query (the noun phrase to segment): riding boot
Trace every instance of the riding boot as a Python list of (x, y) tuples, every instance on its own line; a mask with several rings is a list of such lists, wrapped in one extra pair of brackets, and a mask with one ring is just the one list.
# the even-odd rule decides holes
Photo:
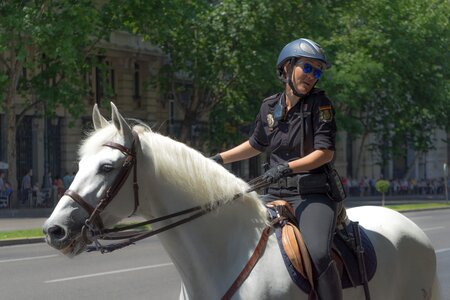
[(343, 300), (341, 282), (340, 278), (335, 262), (331, 261), (327, 268), (317, 279), (317, 286), (316, 290), (320, 300)]

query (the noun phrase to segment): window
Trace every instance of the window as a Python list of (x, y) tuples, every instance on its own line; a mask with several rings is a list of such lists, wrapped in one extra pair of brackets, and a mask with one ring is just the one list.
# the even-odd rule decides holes
[(48, 170), (52, 172), (53, 176), (58, 176), (56, 175), (62, 176), (61, 163), (61, 134), (60, 117), (54, 117), (50, 119), (46, 119), (47, 133)]
[(33, 140), (32, 131), (33, 133), (32, 124), (32, 116), (25, 116), (19, 124), (17, 128), (16, 137), (16, 146), (17, 156), (16, 160), (17, 164), (17, 178), (19, 185), (22, 179), (22, 178), (29, 170), (33, 168)]
[(104, 95), (104, 91), (103, 78), (102, 73), (99, 67), (95, 67), (95, 101), (99, 106), (101, 103), (101, 101)]
[(133, 96), (134, 100), (140, 100), (141, 95), (140, 86), (140, 79), (141, 81), (140, 74), (140, 67), (139, 63), (135, 63), (134, 66), (134, 77), (133, 75), (134, 87)]
[(100, 107), (102, 101), (106, 98), (114, 98), (116, 93), (115, 72), (112, 66), (111, 62), (102, 56), (97, 56), (98, 64), (93, 70), (92, 74), (87, 74), (87, 80), (89, 85), (91, 89), (91, 93), (90, 93), (92, 101), (94, 100)]

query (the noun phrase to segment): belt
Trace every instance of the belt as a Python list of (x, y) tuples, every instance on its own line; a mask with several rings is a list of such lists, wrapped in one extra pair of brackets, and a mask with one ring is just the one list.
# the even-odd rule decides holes
[(286, 177), (279, 179), (279, 181), (270, 185), (269, 184), (269, 188), (281, 189), (282, 188), (297, 188), (299, 179), (297, 175), (295, 176)]

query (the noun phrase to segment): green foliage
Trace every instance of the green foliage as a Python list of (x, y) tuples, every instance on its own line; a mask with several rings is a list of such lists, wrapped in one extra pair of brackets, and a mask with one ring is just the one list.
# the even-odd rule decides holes
[(351, 1), (318, 1), (313, 3), (301, 1), (238, 1), (234, 0), (216, 1), (179, 1), (153, 1), (145, 6), (143, 1), (130, 1), (128, 8), (121, 15), (122, 21), (130, 31), (142, 34), (153, 43), (160, 46), (170, 59), (159, 82), (162, 90), (178, 92), (172, 85), (177, 73), (192, 81), (193, 89), (199, 91), (196, 105), (192, 102), (181, 103), (187, 113), (199, 115), (211, 111), (213, 137), (219, 146), (225, 141), (232, 144), (247, 134), (236, 129), (252, 122), (262, 98), (280, 90), (274, 67), (279, 52), (287, 42), (300, 37), (309, 37), (317, 41), (325, 48), (334, 66), (317, 85), (324, 87), (337, 106), (339, 128), (351, 132), (354, 137), (368, 133), (375, 133), (381, 141), (374, 149), (388, 151), (388, 156), (399, 152), (394, 144), (386, 146), (382, 139), (397, 137), (408, 142), (408, 146), (419, 151), (425, 151), (433, 146), (429, 131), (438, 126), (448, 126), (449, 105), (448, 70), (444, 65), (449, 59), (449, 6), (447, 1), (441, 0), (424, 1), (416, 0), (368, 0), (363, 3)]
[[(182, 0), (160, 1), (133, 0), (125, 1), (59, 1), (42, 0), (22, 2), (7, 1), (0, 4), (0, 51), (5, 54), (15, 50), (15, 59), (23, 65), (32, 76), (21, 79), (18, 88), (21, 95), (29, 95), (31, 90), (37, 99), (45, 99), (49, 112), (61, 103), (75, 115), (83, 109), (82, 100), (86, 97), (87, 89), (83, 76), (98, 61), (86, 59), (90, 55), (98, 55), (95, 45), (102, 39), (106, 40), (111, 30), (122, 29), (141, 35), (162, 50), (169, 57), (156, 81), (161, 92), (174, 94), (188, 121), (193, 122), (210, 113), (212, 134), (210, 138), (217, 147), (235, 143), (246, 137), (263, 98), (280, 90), (281, 86), (275, 74), (275, 65), (278, 54), (285, 44), (300, 37), (308, 37), (320, 43), (334, 65), (317, 84), (325, 89), (337, 107), (339, 129), (348, 131), (355, 137), (369, 133), (377, 134), (379, 141), (372, 148), (387, 158), (403, 152), (402, 147), (410, 147), (419, 152), (426, 152), (434, 145), (430, 131), (437, 127), (450, 128), (449, 61), (450, 28), (448, 21), (450, 6), (446, 0), (367, 0), (362, 4), (354, 1), (281, 1), (261, 0), (186, 1)], [(0, 91), (5, 91), (11, 77), (6, 70), (0, 77)], [(393, 139), (404, 142), (386, 144), (384, 141)], [(12, 61), (0, 61), (0, 65), (11, 65)], [(29, 49), (37, 51), (31, 60)]]
[(375, 185), (376, 190), (379, 192), (384, 194), (385, 193), (389, 191), (390, 184), (389, 181), (385, 180), (378, 180)]
[[(327, 42), (323, 45), (333, 54), (334, 67), (330, 71), (330, 76), (322, 82), (342, 113), (338, 116), (339, 127), (355, 135), (373, 133), (378, 137), (378, 141), (372, 148), (387, 159), (393, 156), (405, 155), (405, 148), (412, 148), (421, 154), (433, 148), (432, 131), (438, 128), (448, 128), (450, 116), (449, 79), (449, 68), (445, 67), (450, 58), (448, 47), (450, 43), (450, 28), (448, 18), (450, 7), (448, 1), (440, 0), (427, 1), (413, 0), (368, 0), (363, 3), (351, 1), (325, 3), (328, 13), (323, 15), (323, 20), (329, 29)], [(395, 141), (390, 144), (385, 141)]]
[[(118, 27), (109, 20), (113, 4), (100, 5), (90, 0), (75, 1), (63, 0), (57, 2), (46, 0), (39, 1), (10, 1), (0, 6), (0, 47), (4, 55), (0, 61), (0, 69), (5, 71), (0, 76), (0, 94), (6, 93), (6, 89), (17, 89), (17, 94), (23, 97), (30, 106), (45, 102), (46, 113), (51, 114), (58, 105), (63, 105), (73, 116), (78, 116), (84, 109), (88, 88), (85, 76), (98, 61), (90, 58), (102, 53), (97, 46), (99, 41), (108, 38), (111, 31)], [(9, 86), (15, 73), (20, 77), (17, 87)], [(17, 69), (18, 64), (23, 68)]]

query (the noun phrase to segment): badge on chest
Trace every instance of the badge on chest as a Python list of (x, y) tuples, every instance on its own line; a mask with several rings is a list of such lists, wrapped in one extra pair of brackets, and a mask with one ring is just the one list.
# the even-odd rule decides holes
[(267, 113), (267, 123), (270, 131), (272, 131), (274, 127), (275, 123), (275, 120), (273, 114), (269, 113), (268, 115)]

